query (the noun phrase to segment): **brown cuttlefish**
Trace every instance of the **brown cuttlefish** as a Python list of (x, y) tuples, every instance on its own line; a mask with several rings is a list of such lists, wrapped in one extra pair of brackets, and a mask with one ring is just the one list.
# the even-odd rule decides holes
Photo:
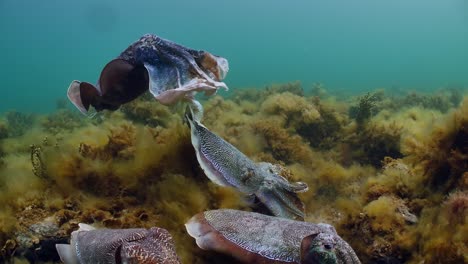
[(141, 228), (121, 229), (95, 229), (94, 227), (80, 223), (78, 230), (72, 232), (70, 244), (57, 244), (56, 247), (61, 260), (66, 264), (93, 264), (100, 263), (119, 264), (123, 263), (134, 264), (180, 264), (180, 261), (176, 253), (172, 238), (168, 231), (164, 229), (156, 227), (148, 229)]
[(130, 102), (148, 90), (152, 93), (156, 100), (165, 105), (171, 105), (182, 100), (193, 101), (193, 97), (196, 92), (204, 92), (208, 95), (214, 94), (219, 88), (229, 89), (223, 81), (229, 69), (228, 61), (224, 58), (212, 54), (206, 51), (191, 49), (152, 34), (145, 34), (121, 53), (117, 58), (109, 62), (103, 69), (96, 85), (86, 82), (74, 81), (70, 84), (67, 94), (72, 103), (83, 113), (87, 115), (91, 105), (97, 111), (106, 110), (116, 110), (123, 104)]
[(272, 213), (276, 216), (300, 220), (304, 219), (305, 213), (304, 205), (297, 194), (308, 190), (307, 184), (303, 182), (290, 182), (281, 175), (279, 166), (266, 162), (255, 162), (234, 146), (219, 136), (212, 132), (200, 122), (202, 115), (202, 107), (193, 103), (186, 111), (186, 119), (191, 129), (191, 140), (199, 164), (208, 178), (213, 182), (219, 185), (234, 188), (240, 192), (246, 194), (251, 198), (258, 199)]
[(230, 255), (244, 263), (281, 264), (360, 264), (360, 261), (351, 246), (339, 236), (333, 226), (323, 223), (316, 224), (260, 214), (252, 212), (248, 212), (229, 209), (221, 209), (202, 212), (192, 217), (186, 224), (186, 228), (189, 235), (196, 239), (196, 243), (201, 249), (211, 250)]

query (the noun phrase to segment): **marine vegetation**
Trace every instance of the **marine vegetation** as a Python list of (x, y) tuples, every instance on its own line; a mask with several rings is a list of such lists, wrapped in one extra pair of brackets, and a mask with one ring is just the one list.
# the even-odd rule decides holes
[(354, 118), (359, 126), (363, 126), (365, 122), (369, 120), (371, 116), (375, 114), (375, 111), (376, 103), (380, 98), (380, 93), (376, 93), (372, 94), (368, 93), (367, 94), (359, 97), (358, 100), (358, 104), (359, 105), (350, 107), (349, 113), (350, 117)]
[(3, 130), (5, 131), (3, 132), (8, 131), (8, 135), (11, 137), (15, 137), (23, 135), (26, 131), (26, 130), (30, 129), (33, 125), (35, 118), (33, 114), (29, 114), (16, 111), (10, 111), (5, 114), (5, 118), (7, 122), (8, 126), (8, 130)]
[[(267, 162), (280, 165), (282, 176), (290, 182), (303, 181), (309, 186), (308, 192), (296, 194), (305, 205), (305, 222), (324, 223), (334, 226), (337, 234), (352, 247), (362, 263), (468, 263), (467, 245), (468, 185), (468, 98), (465, 91), (453, 92), (446, 89), (430, 94), (392, 95), (384, 89), (341, 99), (329, 91), (324, 95), (308, 95), (309, 89), (298, 83), (269, 85), (269, 89), (239, 89), (226, 97), (212, 96), (203, 101), (204, 113), (203, 125), (243, 153), (254, 162)], [(258, 202), (252, 208), (241, 192), (212, 183), (199, 165), (190, 137), (190, 129), (183, 119), (183, 110), (177, 106), (168, 107), (155, 102), (147, 95), (143, 95), (114, 111), (101, 111), (93, 118), (75, 118), (76, 113), (62, 108), (50, 114), (33, 115), (16, 112), (0, 116), (0, 247), (0, 262), (59, 262), (59, 257), (54, 245), (69, 243), (70, 234), (79, 228), (79, 223), (90, 224), (98, 228), (126, 229), (159, 227), (167, 230), (173, 238), (176, 252), (182, 263), (239, 263), (237, 259), (218, 253), (200, 249), (183, 227), (193, 216), (206, 211), (224, 209), (264, 212)], [(349, 108), (359, 106), (359, 98), (371, 105), (370, 115), (364, 111), (360, 122)], [(427, 101), (423, 104), (419, 98), (438, 97)]]

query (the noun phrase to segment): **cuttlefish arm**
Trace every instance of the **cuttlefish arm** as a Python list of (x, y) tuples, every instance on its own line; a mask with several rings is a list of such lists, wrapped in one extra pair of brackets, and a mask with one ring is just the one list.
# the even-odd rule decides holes
[(191, 140), (194, 147), (199, 164), (209, 179), (218, 185), (234, 187), (239, 191), (248, 195), (255, 195), (274, 215), (294, 219), (304, 219), (304, 205), (297, 196), (297, 192), (303, 192), (307, 190), (307, 185), (301, 182), (291, 183), (277, 173), (272, 164), (266, 163), (255, 163), (235, 147), (209, 130), (199, 122), (200, 116), (194, 114), (193, 108), (188, 108), (191, 110), (186, 113), (186, 117), (191, 129)]
[(330, 264), (334, 263), (345, 264), (360, 264), (359, 260), (351, 247), (338, 235), (333, 227), (327, 224), (316, 224), (269, 216), (257, 213), (226, 209), (221, 209), (200, 213), (192, 217), (185, 225), (189, 235), (193, 237), (200, 248), (207, 250), (211, 250), (230, 255), (245, 263), (287, 263), (310, 264)]
[(264, 179), (261, 185), (255, 193), (256, 197), (276, 216), (299, 220), (303, 220), (305, 216), (305, 208), (303, 203), (296, 194), (298, 193), (308, 191), (308, 187), (306, 183), (300, 182), (291, 183), (283, 177), (279, 175), (275, 165), (264, 162), (259, 164), (259, 167)]
[(180, 262), (170, 235), (167, 230), (155, 227), (148, 229), (139, 228), (129, 229), (96, 229), (84, 224), (80, 224), (80, 229), (72, 233), (70, 244), (57, 244), (56, 248), (61, 259), (65, 264), (92, 263), (138, 263), (157, 264), (161, 263), (174, 264), (179, 264)]
[(143, 63), (148, 72), (149, 78), (149, 90), (161, 104), (169, 105), (192, 96), (196, 92), (204, 92), (208, 95), (212, 95), (220, 88), (228, 89), (227, 85), (221, 81), (226, 75), (229, 69), (228, 63), (226, 59), (212, 54), (205, 51), (198, 51), (190, 49), (173, 42), (153, 35), (147, 34), (134, 44), (129, 47), (129, 51), (122, 54), (123, 58), (128, 53), (132, 54), (137, 62)]

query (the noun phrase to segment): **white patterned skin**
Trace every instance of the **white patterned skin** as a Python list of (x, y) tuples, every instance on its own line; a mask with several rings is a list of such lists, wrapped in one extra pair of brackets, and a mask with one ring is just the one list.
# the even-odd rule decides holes
[(62, 261), (66, 264), (78, 263), (83, 264), (121, 264), (125, 263), (132, 264), (180, 264), (179, 258), (176, 254), (171, 235), (165, 229), (154, 227), (150, 229), (137, 228), (135, 229), (107, 229), (77, 230), (72, 233), (71, 244), (68, 249), (66, 245), (57, 245), (57, 249)]
[(230, 143), (213, 133), (197, 120), (193, 118), (192, 113), (187, 113), (187, 119), (191, 128), (191, 141), (196, 153), (197, 159), (202, 169), (210, 180), (219, 185), (232, 187), (243, 193), (256, 196), (274, 215), (287, 218), (296, 219), (304, 219), (304, 206), (298, 197), (296, 193), (307, 191), (308, 188), (306, 184), (301, 182), (292, 183), (288, 182), (285, 178), (279, 175), (275, 165), (266, 162), (258, 163), (254, 162)]
[(152, 34), (145, 34), (129, 46), (115, 59), (106, 64), (101, 73), (96, 85), (76, 80), (70, 84), (67, 94), (71, 102), (84, 114), (88, 114), (91, 106), (97, 111), (106, 110), (116, 110), (122, 105), (135, 99), (148, 90), (153, 94), (156, 100), (165, 105), (171, 105), (180, 101), (193, 100), (195, 92), (203, 92), (208, 95), (216, 93), (219, 88), (229, 89), (223, 81), (229, 70), (229, 65), (226, 59), (203, 50), (194, 50)]
[[(186, 225), (187, 231), (196, 241), (200, 248), (208, 250), (213, 250), (232, 255), (243, 262), (268, 263), (313, 263), (326, 264), (330, 263), (349, 264), (356, 264), (360, 263), (352, 248), (338, 235), (333, 227), (327, 224), (316, 224), (269, 216), (257, 213), (225, 209), (207, 211), (194, 216)], [(301, 250), (301, 244), (310, 237), (310, 242), (305, 249)]]
[(158, 101), (165, 105), (169, 105), (186, 98), (193, 98), (193, 92), (204, 92), (208, 94), (212, 94), (216, 92), (218, 88), (228, 89), (225, 83), (221, 82), (225, 77), (229, 69), (228, 61), (224, 58), (212, 54), (202, 50), (194, 50), (152, 34), (145, 34), (138, 40), (128, 47), (118, 58), (123, 59), (129, 62), (133, 65), (143, 64), (148, 71), (149, 81), (149, 89)]

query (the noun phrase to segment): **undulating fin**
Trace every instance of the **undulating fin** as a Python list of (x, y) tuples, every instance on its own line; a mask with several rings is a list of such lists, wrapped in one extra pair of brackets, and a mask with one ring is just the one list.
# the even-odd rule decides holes
[(91, 84), (74, 80), (70, 85), (67, 92), (67, 95), (70, 101), (84, 114), (88, 114), (89, 107), (95, 96), (99, 96), (97, 89)]
[(96, 228), (90, 225), (84, 223), (80, 223), (78, 224), (79, 228), (77, 231), (88, 231), (95, 230)]
[(211, 250), (233, 256), (238, 259), (245, 263), (264, 263), (264, 258), (257, 254), (249, 251), (236, 244), (228, 239), (222, 234), (217, 230), (211, 226), (205, 218), (204, 213), (199, 213), (190, 219), (185, 225), (187, 231), (189, 235), (195, 238), (197, 245), (202, 249), (207, 250)]
[(65, 264), (79, 264), (76, 253), (71, 246), (72, 245), (66, 244), (56, 244), (56, 249), (62, 262)]

